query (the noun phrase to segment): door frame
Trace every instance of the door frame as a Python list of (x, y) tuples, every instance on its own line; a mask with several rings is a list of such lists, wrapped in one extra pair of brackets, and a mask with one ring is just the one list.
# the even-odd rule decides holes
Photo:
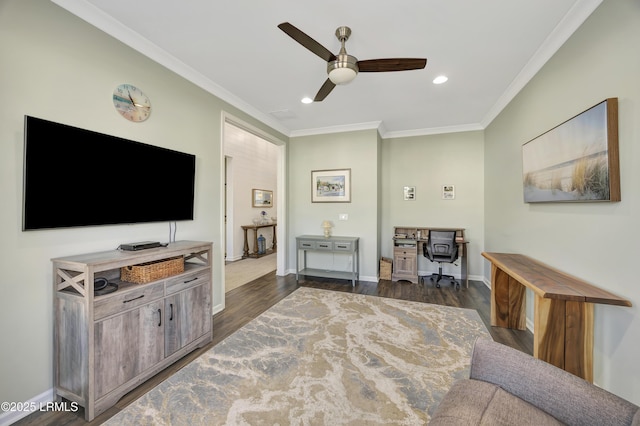
[[(233, 115), (223, 111), (222, 118), (221, 132), (222, 136), (220, 145), (221, 171), (221, 194), (225, 193), (226, 170), (225, 141), (225, 123), (228, 123), (264, 140), (277, 146), (278, 148), (277, 169), (277, 195), (276, 202), (278, 222), (276, 229), (276, 235), (278, 242), (278, 249), (276, 253), (277, 263), (276, 275), (283, 276), (286, 274), (286, 269), (287, 237), (286, 226), (287, 222), (286, 197), (286, 142), (260, 129)], [(228, 218), (226, 225), (224, 220), (226, 208), (225, 205), (229, 197), (233, 197), (232, 188), (227, 188), (230, 194), (226, 198), (221, 204), (221, 216), (223, 219), (221, 224), (220, 235), (224, 236), (229, 228), (234, 226), (232, 218)], [(222, 281), (224, 284), (224, 271), (222, 271)], [(224, 241), (225, 247), (226, 249), (226, 241)]]

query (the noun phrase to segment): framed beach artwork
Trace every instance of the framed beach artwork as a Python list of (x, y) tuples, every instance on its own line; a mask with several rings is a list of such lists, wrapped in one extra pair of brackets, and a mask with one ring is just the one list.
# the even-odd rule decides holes
[(351, 169), (335, 169), (333, 170), (316, 170), (311, 172), (311, 184), (312, 202), (351, 202)]
[(621, 201), (619, 163), (617, 98), (609, 98), (526, 143), (522, 146), (523, 170), (523, 183), (524, 201), (528, 203), (557, 202)]

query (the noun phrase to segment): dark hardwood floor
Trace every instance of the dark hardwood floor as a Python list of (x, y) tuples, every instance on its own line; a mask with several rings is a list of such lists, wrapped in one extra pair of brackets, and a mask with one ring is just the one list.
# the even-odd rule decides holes
[(225, 309), (213, 317), (214, 334), (212, 343), (191, 353), (124, 396), (117, 404), (90, 422), (84, 422), (84, 411), (81, 407), (77, 412), (35, 412), (14, 424), (19, 425), (100, 425), (148, 391), (253, 319), (301, 286), (338, 291), (349, 292), (443, 305), (477, 310), (494, 340), (525, 352), (531, 354), (533, 337), (529, 331), (520, 331), (490, 327), (490, 291), (482, 282), (470, 281), (469, 288), (462, 287), (458, 290), (445, 283), (438, 289), (428, 280), (423, 284), (415, 284), (403, 281), (397, 282), (382, 280), (378, 283), (368, 282), (358, 282), (354, 288), (347, 280), (316, 279), (309, 277), (297, 284), (293, 274), (278, 278), (273, 272), (261, 278), (226, 293)]

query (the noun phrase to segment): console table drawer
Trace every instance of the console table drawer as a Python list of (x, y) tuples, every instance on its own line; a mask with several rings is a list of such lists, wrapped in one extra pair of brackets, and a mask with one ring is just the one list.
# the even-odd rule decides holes
[(316, 242), (314, 241), (309, 241), (302, 240), (298, 241), (298, 248), (301, 249), (305, 249), (314, 250), (316, 247)]
[(349, 251), (349, 252), (353, 250), (353, 244), (350, 242), (334, 242), (333, 244), (334, 250), (339, 251)]
[(316, 241), (316, 245), (315, 249), (318, 250), (334, 251), (333, 250), (333, 243), (329, 241), (325, 242), (326, 241), (318, 241), (317, 243)]

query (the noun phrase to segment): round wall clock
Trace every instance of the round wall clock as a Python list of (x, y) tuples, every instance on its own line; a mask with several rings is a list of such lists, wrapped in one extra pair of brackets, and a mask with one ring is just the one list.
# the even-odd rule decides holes
[(113, 94), (113, 102), (116, 109), (121, 115), (131, 121), (138, 122), (146, 120), (149, 116), (151, 112), (151, 104), (149, 98), (138, 88), (130, 84), (121, 84), (115, 88)]

